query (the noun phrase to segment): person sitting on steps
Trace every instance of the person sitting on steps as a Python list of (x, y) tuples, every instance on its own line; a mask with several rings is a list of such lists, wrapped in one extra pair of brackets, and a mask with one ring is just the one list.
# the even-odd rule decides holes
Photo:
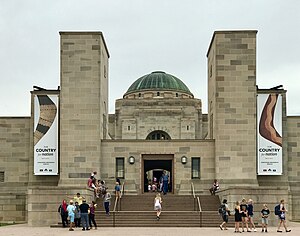
[(211, 194), (211, 195), (215, 195), (216, 191), (218, 191), (220, 188), (219, 184), (217, 180), (218, 179), (215, 179), (212, 186), (209, 190)]

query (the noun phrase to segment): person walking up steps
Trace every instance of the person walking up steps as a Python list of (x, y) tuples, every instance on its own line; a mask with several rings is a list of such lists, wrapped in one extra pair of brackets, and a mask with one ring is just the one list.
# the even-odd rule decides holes
[(89, 215), (88, 217), (89, 206), (86, 202), (86, 199), (83, 199), (83, 203), (79, 206), (81, 214), (81, 218), (82, 228), (83, 226), (82, 230), (84, 231), (86, 230), (90, 230), (89, 227)]
[(156, 219), (159, 220), (160, 220), (160, 216), (162, 207), (161, 205), (162, 201), (160, 193), (157, 193), (155, 198), (154, 201), (154, 210), (156, 210)]

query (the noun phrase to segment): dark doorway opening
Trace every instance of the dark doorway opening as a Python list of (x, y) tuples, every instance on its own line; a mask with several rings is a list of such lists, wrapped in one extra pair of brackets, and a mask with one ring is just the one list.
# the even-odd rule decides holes
[(144, 178), (143, 185), (143, 190), (141, 190), (145, 193), (146, 192), (153, 191), (153, 188), (149, 189), (149, 184), (152, 186), (154, 183), (157, 187), (157, 190), (159, 190), (159, 182), (161, 178), (164, 171), (168, 174), (169, 178), (169, 181), (168, 192), (173, 192), (173, 156), (172, 158), (168, 157), (163, 158), (162, 156), (158, 156), (154, 158), (144, 158), (144, 163), (143, 161), (144, 166), (143, 171)]

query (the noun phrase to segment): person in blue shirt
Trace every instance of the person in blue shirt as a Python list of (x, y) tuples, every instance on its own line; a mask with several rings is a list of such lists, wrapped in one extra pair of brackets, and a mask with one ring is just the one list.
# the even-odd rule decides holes
[(70, 200), (70, 203), (67, 208), (69, 220), (70, 220), (70, 226), (69, 231), (74, 231), (73, 226), (75, 218), (75, 206), (73, 204), (73, 200)]
[(165, 170), (163, 173), (162, 179), (163, 177), (163, 193), (164, 195), (167, 194), (168, 191), (169, 177), (168, 175)]

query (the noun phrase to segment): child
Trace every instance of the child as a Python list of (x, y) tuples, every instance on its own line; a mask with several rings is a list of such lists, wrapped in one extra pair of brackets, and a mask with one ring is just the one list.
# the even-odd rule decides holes
[(67, 206), (68, 215), (70, 222), (70, 226), (69, 231), (74, 231), (73, 226), (75, 218), (75, 206), (73, 204), (73, 200), (70, 200), (70, 203), (68, 207)]
[(152, 186), (150, 182), (149, 181), (148, 188), (148, 192), (151, 192), (152, 188)]
[(263, 207), (262, 211), (261, 209), (262, 225), (262, 232), (268, 232), (267, 229), (268, 221), (268, 217), (270, 213), (269, 208), (268, 210), (267, 204), (264, 204)]
[(154, 182), (152, 185), (152, 191), (155, 192), (156, 192), (157, 188), (156, 184)]
[(161, 209), (162, 207), (161, 206), (162, 200), (160, 194), (161, 193), (157, 193), (155, 198), (154, 201), (154, 208), (156, 211), (156, 217), (158, 221), (160, 219)]

